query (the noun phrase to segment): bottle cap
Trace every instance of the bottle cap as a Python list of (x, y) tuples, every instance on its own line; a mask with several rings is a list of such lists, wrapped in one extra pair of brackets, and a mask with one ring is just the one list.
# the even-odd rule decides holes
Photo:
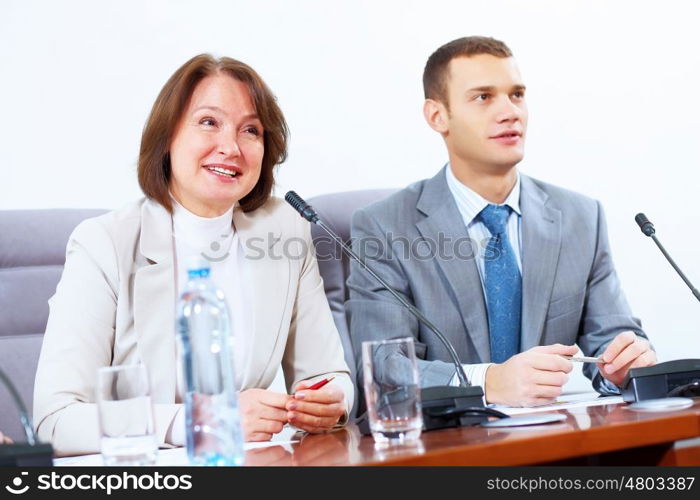
[(192, 256), (187, 259), (186, 264), (187, 269), (189, 278), (192, 279), (200, 277), (208, 277), (210, 273), (211, 264), (208, 260), (201, 256)]

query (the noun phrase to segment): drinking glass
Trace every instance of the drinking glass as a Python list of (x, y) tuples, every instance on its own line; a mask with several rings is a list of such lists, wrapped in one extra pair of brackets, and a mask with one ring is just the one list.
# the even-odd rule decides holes
[(384, 445), (401, 444), (415, 441), (420, 437), (423, 423), (422, 418), (419, 379), (413, 337), (396, 339), (363, 342), (362, 351), (365, 396), (371, 433), (376, 444)]
[(155, 463), (158, 445), (155, 430), (153, 410), (146, 368), (143, 364), (105, 367), (98, 369), (97, 378), (97, 400), (99, 423), (101, 435), (101, 450), (104, 464), (117, 466), (150, 465)]

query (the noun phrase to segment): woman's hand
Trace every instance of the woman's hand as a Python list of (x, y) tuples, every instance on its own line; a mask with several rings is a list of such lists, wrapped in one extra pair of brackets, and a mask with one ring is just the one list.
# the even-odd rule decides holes
[(239, 392), (239, 404), (245, 441), (269, 441), (273, 434), (279, 433), (287, 422), (287, 415), (286, 406), (292, 396), (273, 392), (267, 390), (254, 388)]
[(319, 433), (332, 429), (345, 413), (344, 393), (338, 386), (331, 384), (316, 390), (306, 390), (312, 383), (301, 382), (297, 386), (294, 394), (285, 405), (288, 412), (286, 416), (290, 423), (298, 428), (311, 433)]
[(1, 432), (0, 433), (0, 445), (5, 444), (13, 444), (13, 442), (10, 438), (6, 436)]

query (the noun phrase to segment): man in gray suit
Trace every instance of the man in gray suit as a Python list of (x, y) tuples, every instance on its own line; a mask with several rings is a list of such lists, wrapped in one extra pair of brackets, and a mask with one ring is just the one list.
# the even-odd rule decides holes
[[(523, 175), (515, 167), (523, 158), (528, 116), (524, 86), (511, 51), (500, 41), (483, 37), (467, 37), (447, 43), (430, 56), (424, 71), (424, 117), (431, 128), (443, 136), (450, 162), (432, 178), (415, 183), (392, 196), (355, 213), (352, 225), (353, 245), (384, 278), (438, 326), (454, 346), (472, 385), (483, 385), (487, 402), (523, 406), (551, 403), (560, 393), (573, 366), (564, 356), (576, 354), (578, 345), (586, 356), (602, 356), (602, 363), (585, 365), (584, 371), (601, 393), (614, 393), (630, 368), (655, 364), (656, 358), (637, 319), (632, 316), (613, 266), (602, 207), (597, 201)], [(440, 341), (355, 263), (348, 281), (350, 296), (347, 307), (355, 356), (360, 361), (363, 340), (414, 336), (423, 386), (457, 384), (454, 367)]]

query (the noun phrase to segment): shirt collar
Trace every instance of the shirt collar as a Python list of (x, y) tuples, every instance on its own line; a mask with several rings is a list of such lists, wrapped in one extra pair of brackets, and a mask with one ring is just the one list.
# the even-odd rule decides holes
[[(451, 165), (448, 163), (445, 170), (448, 187), (455, 201), (464, 221), (467, 226), (471, 224), (475, 218), (485, 207), (491, 203), (470, 188), (463, 184), (457, 179), (452, 171)], [(508, 205), (518, 216), (522, 215), (520, 209), (520, 173), (516, 169), (516, 183), (502, 205)]]
[(194, 248), (207, 247), (216, 242), (230, 238), (234, 233), (234, 229), (232, 223), (232, 216), (235, 205), (220, 216), (209, 218), (199, 216), (193, 213), (183, 206), (171, 196), (173, 207), (173, 225), (175, 238), (185, 241)]

